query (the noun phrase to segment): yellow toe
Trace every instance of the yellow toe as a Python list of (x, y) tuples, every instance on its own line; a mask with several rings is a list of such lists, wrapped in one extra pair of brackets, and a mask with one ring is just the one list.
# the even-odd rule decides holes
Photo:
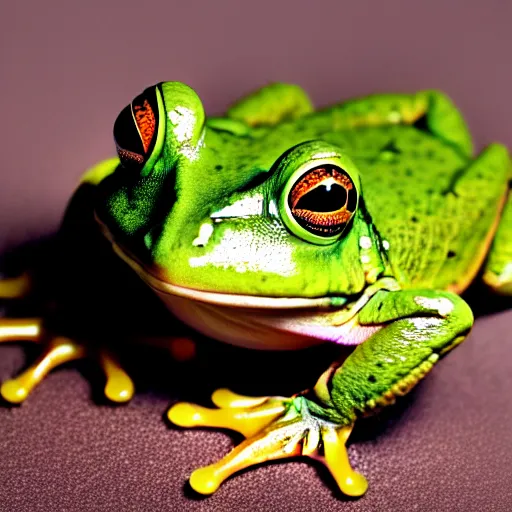
[(200, 494), (209, 495), (215, 492), (219, 487), (223, 480), (219, 477), (215, 467), (213, 466), (205, 466), (207, 467), (200, 468), (196, 470), (191, 474), (189, 482), (193, 489)]
[(345, 477), (343, 481), (338, 481), (340, 488), (345, 495), (355, 497), (359, 497), (365, 494), (368, 488), (368, 482), (364, 476), (356, 472), (353, 471), (351, 475)]
[(218, 407), (223, 408), (248, 408), (255, 407), (262, 404), (269, 399), (266, 397), (251, 397), (237, 394), (225, 388), (220, 388), (213, 392), (211, 399), (213, 403)]
[(191, 427), (201, 425), (202, 415), (198, 407), (192, 404), (186, 402), (182, 402), (174, 405), (168, 412), (168, 419), (173, 423), (179, 426), (184, 427)]
[(26, 388), (22, 386), (15, 380), (8, 380), (3, 383), (0, 389), (0, 393), (5, 400), (11, 403), (16, 404), (23, 402), (27, 397), (29, 392)]
[(366, 478), (352, 469), (345, 444), (352, 430), (353, 425), (349, 425), (337, 430), (331, 429), (323, 431), (323, 438), (325, 457), (324, 463), (325, 463), (343, 493), (348, 496), (357, 497), (362, 496), (367, 491), (368, 485)]
[(134, 393), (134, 386), (132, 381), (128, 378), (119, 377), (110, 379), (107, 383), (104, 390), (105, 395), (110, 401), (118, 403), (124, 403), (128, 401), (133, 397)]

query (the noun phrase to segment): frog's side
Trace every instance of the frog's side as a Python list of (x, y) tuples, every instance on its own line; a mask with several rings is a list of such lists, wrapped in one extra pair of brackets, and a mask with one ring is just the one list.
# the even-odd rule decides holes
[[(459, 113), (447, 98), (434, 90), (411, 95), (381, 95), (355, 100), (314, 113), (302, 89), (286, 84), (272, 84), (232, 106), (225, 117), (206, 119), (198, 96), (184, 84), (169, 82), (145, 89), (119, 116), (113, 129), (119, 157), (102, 163), (87, 173), (70, 206), (63, 225), (64, 241), (72, 240), (74, 254), (86, 262), (76, 279), (87, 286), (110, 279), (102, 273), (97, 251), (107, 242), (94, 227), (93, 214), (114, 251), (143, 278), (176, 316), (203, 333), (227, 342), (260, 348), (297, 348), (329, 340), (356, 347), (345, 360), (334, 363), (319, 379), (315, 387), (289, 399), (276, 397), (248, 398), (220, 389), (211, 398), (219, 408), (211, 410), (190, 404), (176, 404), (169, 412), (170, 421), (183, 426), (203, 425), (233, 428), (248, 438), (220, 462), (194, 472), (190, 481), (195, 490), (209, 495), (233, 472), (258, 462), (301, 454), (320, 458), (329, 467), (343, 493), (360, 496), (366, 489), (366, 480), (350, 468), (344, 445), (357, 418), (393, 401), (410, 390), (444, 354), (463, 340), (474, 322), (470, 308), (458, 297), (485, 263), (484, 280), (503, 295), (512, 292), (512, 208), (509, 196), (510, 161), (506, 148), (494, 144), (473, 160), (470, 136)], [(60, 362), (84, 356), (84, 344), (62, 337), (53, 338), (39, 363), (16, 380), (4, 383), (2, 394), (11, 401), (21, 401), (46, 372)], [(111, 353), (99, 350), (107, 378), (107, 396), (118, 401), (128, 400), (134, 387)], [(43, 339), (41, 320), (3, 320), (0, 324), (0, 339)], [(25, 279), (6, 281), (0, 291), (5, 296), (22, 295)], [(58, 270), (72, 272), (76, 259), (66, 253)], [(60, 317), (72, 318), (75, 302), (60, 311)], [(68, 281), (62, 280), (61, 302), (71, 293)]]

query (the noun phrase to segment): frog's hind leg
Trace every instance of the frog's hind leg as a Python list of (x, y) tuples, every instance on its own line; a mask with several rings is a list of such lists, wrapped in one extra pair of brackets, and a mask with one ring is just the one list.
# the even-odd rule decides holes
[(354, 99), (338, 104), (326, 111), (334, 118), (334, 128), (339, 130), (375, 126), (388, 126), (400, 124), (413, 125), (418, 129), (427, 131), (451, 145), (467, 158), (473, 154), (473, 145), (468, 128), (460, 112), (450, 98), (439, 90), (424, 90), (414, 94), (377, 94)]
[[(90, 355), (82, 344), (63, 336), (48, 336), (45, 332), (42, 319), (38, 318), (1, 318), (0, 323), (0, 342), (21, 341), (29, 341), (43, 344), (44, 350), (36, 362), (15, 378), (4, 382), (0, 388), (0, 394), (7, 401), (14, 404), (18, 404), (24, 401), (30, 393), (54, 368), (75, 360), (86, 358)], [(117, 403), (123, 403), (129, 401), (134, 395), (134, 386), (130, 377), (126, 374), (117, 360), (111, 353), (105, 350), (100, 350), (98, 355), (100, 363), (106, 376), (105, 394), (108, 399)]]
[(490, 250), (483, 277), (484, 282), (498, 294), (512, 296), (512, 195), (510, 191), (501, 217), (499, 225)]
[(294, 84), (282, 83), (277, 82), (263, 87), (243, 98), (230, 107), (226, 115), (231, 119), (243, 122), (250, 126), (271, 126), (288, 119), (296, 119), (312, 112), (313, 108), (310, 100), (306, 93), (298, 86)]

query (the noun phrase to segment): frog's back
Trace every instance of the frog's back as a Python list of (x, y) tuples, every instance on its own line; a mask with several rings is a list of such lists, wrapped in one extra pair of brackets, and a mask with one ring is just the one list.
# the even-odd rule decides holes
[(277, 146), (267, 153), (274, 156), (285, 149), (279, 145), (300, 143), (305, 140), (318, 139), (334, 144), (347, 153), (356, 163), (361, 175), (364, 202), (375, 226), (385, 241), (392, 269), (402, 286), (447, 289), (459, 293), (471, 282), (482, 263), (493, 237), (508, 187), (507, 182), (509, 178), (508, 152), (503, 146), (494, 145), (475, 160), (468, 155), (470, 149), (445, 140), (432, 134), (420, 121), (414, 124), (396, 124), (380, 126), (350, 126), (338, 120), (336, 115), (342, 106), (300, 118), (293, 123), (285, 123), (273, 132), (272, 140)]
[(397, 125), (389, 127), (359, 129), (352, 132), (352, 151), (361, 173), (364, 201), (374, 223), (389, 249), (389, 260), (402, 286), (449, 289), (458, 293), (467, 286), (478, 270), (492, 240), (506, 188), (505, 166), (494, 160), (508, 157), (505, 150), (486, 159), (472, 160), (457, 148), (414, 126)]

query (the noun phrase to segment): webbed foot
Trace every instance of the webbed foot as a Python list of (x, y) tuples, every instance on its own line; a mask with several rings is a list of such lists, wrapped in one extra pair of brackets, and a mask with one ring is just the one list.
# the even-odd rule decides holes
[(215, 427), (232, 429), (244, 435), (246, 439), (221, 460), (208, 466), (195, 470), (190, 477), (190, 484), (195, 491), (206, 495), (214, 493), (222, 482), (239, 470), (267, 461), (303, 455), (322, 461), (327, 466), (342, 492), (350, 496), (361, 496), (366, 492), (367, 484), (366, 479), (351, 468), (345, 444), (353, 428), (353, 424), (341, 426), (331, 421), (316, 416), (310, 409), (308, 400), (301, 396), (292, 398), (274, 397), (263, 397), (257, 398), (241, 396), (221, 388), (213, 393), (212, 400), (219, 408), (211, 409), (185, 402), (176, 404), (168, 411), (168, 417), (171, 422), (181, 427)]
[(3, 382), (0, 388), (0, 393), (5, 400), (14, 404), (18, 404), (24, 401), (37, 384), (38, 385), (51, 370), (68, 362), (88, 357), (92, 355), (98, 357), (106, 377), (105, 394), (108, 399), (117, 403), (122, 403), (131, 399), (134, 393), (134, 386), (132, 381), (122, 368), (114, 356), (105, 350), (101, 350), (94, 354), (82, 344), (63, 336), (50, 335), (45, 329), (41, 318), (22, 318), (18, 319), (0, 318), (0, 342), (19, 341), (30, 341), (43, 344), (44, 349), (37, 361), (17, 377)]

